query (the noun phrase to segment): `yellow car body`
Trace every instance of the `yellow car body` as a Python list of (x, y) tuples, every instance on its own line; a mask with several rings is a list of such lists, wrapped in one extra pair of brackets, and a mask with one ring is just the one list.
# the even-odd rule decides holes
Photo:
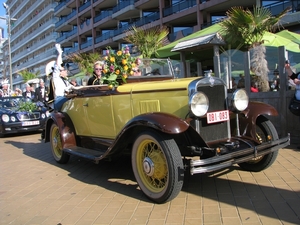
[(204, 77), (176, 78), (173, 73), (174, 69), (171, 63), (160, 60), (158, 65), (169, 65), (169, 72), (162, 75), (128, 77), (127, 82), (112, 89), (107, 85), (102, 85), (75, 87), (66, 97), (63, 106), (54, 110), (47, 121), (44, 134), (45, 142), (50, 142), (53, 155), (57, 163), (67, 163), (72, 154), (99, 163), (102, 159), (117, 157), (127, 154), (131, 155), (132, 167), (137, 181), (141, 189), (147, 197), (158, 203), (166, 202), (176, 197), (182, 188), (184, 174), (187, 170), (192, 174), (205, 173), (229, 167), (237, 163), (242, 169), (250, 171), (260, 171), (269, 167), (276, 159), (279, 149), (289, 145), (289, 136), (279, 138), (276, 130), (271, 122), (264, 115), (277, 116), (278, 114), (274, 107), (260, 102), (248, 102), (248, 96), (244, 90), (236, 90), (233, 94), (229, 94), (225, 83), (222, 79), (214, 77)]

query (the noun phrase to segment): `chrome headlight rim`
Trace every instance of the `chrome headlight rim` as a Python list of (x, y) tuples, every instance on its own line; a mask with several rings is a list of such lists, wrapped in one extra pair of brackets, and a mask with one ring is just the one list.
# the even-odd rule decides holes
[(245, 110), (248, 106), (249, 102), (249, 97), (245, 89), (239, 89), (235, 90), (232, 96), (231, 102), (232, 110), (234, 111), (241, 112)]
[(204, 93), (200, 91), (201, 92), (196, 92), (191, 95), (189, 102), (189, 106), (191, 113), (195, 116), (199, 117), (203, 116), (207, 113), (209, 106), (209, 102), (208, 98)]

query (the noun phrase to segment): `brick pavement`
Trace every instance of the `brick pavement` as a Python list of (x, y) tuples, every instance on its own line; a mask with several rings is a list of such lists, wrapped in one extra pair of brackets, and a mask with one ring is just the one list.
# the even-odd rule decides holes
[(278, 158), (271, 168), (259, 173), (244, 172), (235, 167), (215, 173), (190, 176), (186, 176), (183, 189), (177, 198), (170, 202), (159, 205), (148, 200), (139, 189), (136, 183), (131, 169), (130, 160), (126, 158), (111, 162), (101, 162), (99, 166), (72, 156), (68, 164), (60, 165), (55, 162), (51, 154), (49, 143), (45, 144), (39, 141), (40, 134), (29, 134), (0, 138), (0, 224), (23, 225), (91, 225), (105, 224), (116, 225), (131, 224), (164, 225), (168, 224), (189, 225), (211, 225), (215, 224), (228, 225), (253, 225), (300, 224), (300, 151), (294, 146), (281, 150)]

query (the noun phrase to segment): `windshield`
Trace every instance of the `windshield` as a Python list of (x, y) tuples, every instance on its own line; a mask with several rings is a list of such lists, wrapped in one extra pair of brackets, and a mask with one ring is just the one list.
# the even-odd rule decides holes
[(137, 66), (134, 70), (134, 75), (132, 76), (169, 76), (174, 77), (173, 68), (171, 61), (167, 59), (139, 59), (138, 68)]
[(1, 97), (0, 100), (0, 108), (9, 108), (16, 107), (20, 101), (24, 100), (24, 98), (22, 97)]

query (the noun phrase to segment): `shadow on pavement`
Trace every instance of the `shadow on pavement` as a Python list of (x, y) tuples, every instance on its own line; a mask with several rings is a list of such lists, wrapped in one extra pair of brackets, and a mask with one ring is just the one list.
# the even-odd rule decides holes
[[(288, 223), (292, 223), (299, 220), (296, 213), (299, 209), (299, 201), (300, 192), (296, 192), (254, 183), (247, 183), (239, 181), (225, 179), (220, 175), (229, 174), (234, 170), (239, 170), (239, 166), (233, 167), (218, 172), (194, 175), (185, 174), (185, 179), (182, 191), (194, 195), (200, 196), (204, 199), (209, 199), (214, 200), (222, 204), (226, 204), (249, 210), (254, 211), (261, 215), (272, 218), (279, 219)], [(82, 182), (99, 186), (136, 199), (147, 202), (151, 202), (138, 188), (132, 170), (130, 157), (125, 157), (110, 161), (101, 161), (97, 164), (72, 156), (68, 164), (57, 164), (52, 155), (49, 143), (26, 143), (19, 141), (12, 141), (10, 140), (5, 142), (14, 146), (22, 150), (24, 154), (31, 157), (45, 162), (65, 170), (69, 172), (69, 176)], [(287, 208), (294, 212), (294, 216), (284, 212)]]

